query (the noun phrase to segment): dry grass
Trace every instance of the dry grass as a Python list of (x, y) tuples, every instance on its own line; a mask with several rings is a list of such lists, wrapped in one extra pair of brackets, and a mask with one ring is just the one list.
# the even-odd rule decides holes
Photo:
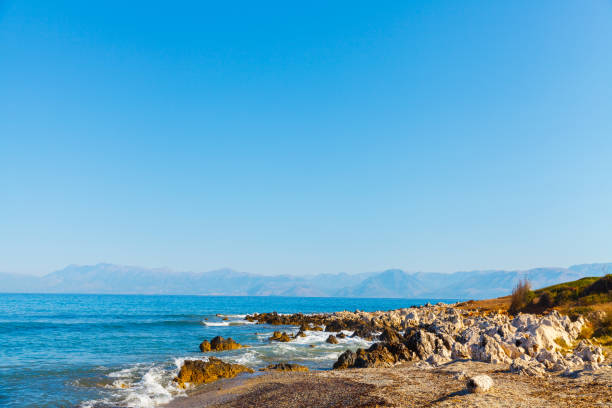
[(534, 298), (534, 294), (531, 289), (531, 286), (528, 280), (525, 278), (519, 280), (512, 292), (511, 298), (511, 302), (510, 306), (508, 310), (510, 314), (515, 314), (524, 309)]
[(460, 303), (457, 307), (467, 310), (475, 310), (483, 312), (499, 312), (506, 313), (511, 303), (511, 296), (505, 296), (503, 297), (483, 300), (471, 301)]

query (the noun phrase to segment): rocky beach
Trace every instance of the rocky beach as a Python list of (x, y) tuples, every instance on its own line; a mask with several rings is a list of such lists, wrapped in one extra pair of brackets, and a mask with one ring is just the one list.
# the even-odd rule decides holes
[[(308, 371), (297, 365), (288, 365), (289, 361), (281, 361), (256, 374), (248, 367), (224, 362), (214, 357), (185, 362), (174, 381), (187, 389), (187, 397), (174, 400), (166, 407), (368, 407), (455, 406), (500, 407), (612, 406), (612, 368), (605, 348), (586, 338), (584, 334), (589, 326), (588, 318), (579, 315), (573, 319), (554, 310), (541, 315), (521, 313), (513, 317), (504, 311), (481, 311), (468, 304), (439, 304), (376, 312), (348, 311), (324, 314), (289, 314), (265, 313), (246, 316), (245, 320), (253, 323), (281, 326), (286, 330), (274, 334), (269, 341), (289, 343), (310, 332), (321, 331), (328, 335), (328, 343), (338, 338), (355, 336), (373, 341), (371, 347), (345, 351), (328, 370)], [(221, 348), (239, 346), (229, 339), (214, 339), (209, 343)]]

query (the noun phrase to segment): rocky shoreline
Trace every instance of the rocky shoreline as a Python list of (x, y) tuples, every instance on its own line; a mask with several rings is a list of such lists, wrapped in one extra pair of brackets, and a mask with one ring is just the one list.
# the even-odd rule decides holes
[[(377, 342), (367, 349), (347, 350), (338, 359), (330, 372), (296, 373), (264, 374), (264, 378), (281, 375), (287, 382), (289, 377), (317, 384), (326, 377), (353, 381), (363, 373), (373, 381), (372, 370), (384, 376), (409, 370), (412, 376), (411, 381), (432, 377), (441, 382), (449, 367), (454, 367), (456, 379), (462, 383), (461, 392), (477, 391), (493, 395), (501, 385), (495, 378), (503, 375), (503, 382), (536, 384), (540, 382), (550, 389), (559, 383), (578, 388), (590, 377), (601, 389), (586, 401), (612, 407), (610, 372), (610, 366), (602, 347), (580, 337), (587, 323), (583, 316), (573, 320), (554, 311), (544, 315), (522, 314), (510, 316), (503, 312), (481, 313), (451, 305), (438, 304), (381, 312), (343, 312), (308, 315), (302, 314), (282, 315), (275, 313), (254, 314), (245, 318), (251, 322), (281, 326), (295, 326), (295, 332), (278, 332), (270, 341), (290, 342), (307, 331), (324, 331), (330, 333), (328, 341), (333, 342), (337, 336), (357, 336)], [(201, 383), (209, 382), (205, 374), (211, 371), (216, 378), (230, 378), (242, 372), (250, 372), (247, 367), (224, 363), (214, 358), (208, 362), (193, 363), (186, 360), (190, 377), (177, 376), (176, 381), (183, 386), (188, 383), (190, 378), (199, 378)], [(335, 405), (322, 401), (303, 406), (402, 406), (385, 396), (360, 405)], [(539, 397), (543, 401), (562, 401), (564, 397), (550, 395)], [(500, 405), (472, 405), (477, 406), (523, 406), (508, 400)], [(491, 377), (474, 379), (473, 375), (486, 371)], [(295, 385), (294, 398), (299, 399), (300, 386)], [(278, 367), (284, 371), (288, 366), (279, 361)], [(442, 399), (431, 406), (445, 406)], [(272, 386), (265, 391), (271, 395), (275, 392)], [(399, 382), (395, 387), (401, 390), (404, 385)], [(359, 390), (364, 387), (357, 386), (349, 389)], [(248, 406), (239, 404), (217, 406)], [(420, 387), (427, 387), (432, 385), (423, 383)], [(214, 365), (213, 369), (206, 368), (208, 364)], [(193, 373), (198, 366), (201, 372)], [(234, 392), (237, 399), (242, 394)], [(258, 378), (256, 382), (268, 381)]]

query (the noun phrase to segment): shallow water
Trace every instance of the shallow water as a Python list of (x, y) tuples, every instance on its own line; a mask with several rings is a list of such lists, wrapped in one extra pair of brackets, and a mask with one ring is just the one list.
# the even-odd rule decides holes
[[(428, 299), (367, 299), (333, 298), (157, 296), (132, 295), (66, 295), (0, 294), (0, 407), (152, 407), (184, 394), (171, 383), (184, 358), (205, 358), (198, 348), (200, 341), (219, 335), (232, 338), (251, 348), (211, 354), (230, 362), (244, 364), (256, 369), (272, 363), (285, 361), (300, 363), (314, 369), (329, 369), (342, 351), (348, 348), (364, 347), (371, 344), (361, 339), (340, 339), (339, 345), (330, 345), (324, 342), (329, 333), (313, 332), (290, 343), (271, 343), (266, 339), (277, 329), (296, 332), (298, 328), (248, 324), (243, 316), (255, 312), (303, 313), (328, 312), (359, 309), (367, 311), (396, 309), (426, 303)], [(227, 316), (228, 322), (216, 314)]]

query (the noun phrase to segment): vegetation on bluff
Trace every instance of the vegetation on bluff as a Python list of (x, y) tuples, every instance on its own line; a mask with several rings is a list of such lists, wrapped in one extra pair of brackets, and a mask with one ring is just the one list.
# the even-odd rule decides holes
[(555, 309), (570, 316), (575, 318), (580, 315), (587, 317), (590, 323), (583, 331), (582, 338), (593, 338), (606, 345), (612, 345), (612, 273), (602, 277), (589, 277), (532, 291), (528, 281), (524, 280), (519, 282), (512, 293), (509, 313), (523, 312), (528, 313), (542, 313), (548, 310)]

